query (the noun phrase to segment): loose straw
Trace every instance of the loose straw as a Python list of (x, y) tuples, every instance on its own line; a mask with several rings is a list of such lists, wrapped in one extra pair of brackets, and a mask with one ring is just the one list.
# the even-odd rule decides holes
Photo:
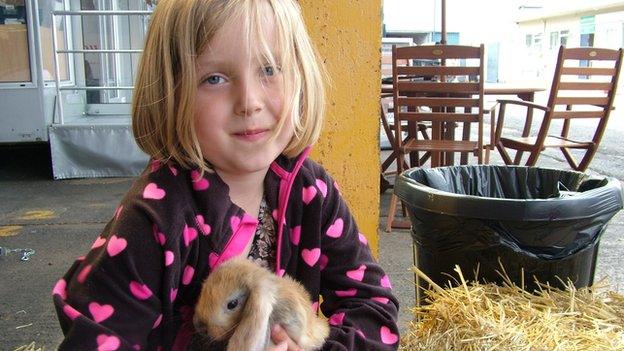
[(609, 291), (606, 284), (600, 283), (592, 287), (576, 289), (571, 282), (564, 283), (566, 290), (559, 290), (538, 282), (539, 290), (531, 293), (516, 285), (506, 276), (504, 269), (502, 274), (504, 282), (502, 286), (466, 281), (458, 265), (455, 271), (459, 278), (457, 287), (443, 289), (416, 267), (411, 268), (419, 277), (430, 284), (431, 288), (425, 292), (427, 303), (413, 308), (414, 320), (401, 338), (401, 351), (436, 350), (476, 351), (492, 350), (513, 351), (620, 351), (624, 350), (624, 296)]

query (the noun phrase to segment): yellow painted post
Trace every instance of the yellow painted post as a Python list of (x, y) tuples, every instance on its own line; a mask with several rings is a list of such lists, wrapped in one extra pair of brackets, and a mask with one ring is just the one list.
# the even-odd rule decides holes
[(328, 90), (328, 109), (323, 133), (311, 156), (324, 166), (336, 180), (359, 226), (359, 230), (367, 237), (374, 254), (378, 252), (379, 200), (379, 168), (380, 164), (379, 133), (380, 56), (381, 38), (381, 0), (300, 0), (307, 28), (321, 56), (325, 61), (331, 80)]

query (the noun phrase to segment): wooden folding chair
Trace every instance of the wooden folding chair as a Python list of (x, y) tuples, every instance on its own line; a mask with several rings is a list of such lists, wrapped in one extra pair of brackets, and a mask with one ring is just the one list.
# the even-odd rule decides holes
[[(508, 100), (498, 100), (500, 105), (495, 135), (495, 145), (506, 164), (520, 164), (524, 152), (528, 152), (529, 156), (525, 165), (534, 167), (542, 151), (548, 148), (559, 148), (573, 170), (585, 171), (594, 157), (606, 128), (610, 112), (613, 108), (613, 103), (622, 62), (623, 49), (615, 50), (589, 47), (579, 48), (566, 48), (561, 46), (559, 52), (547, 106), (520, 101)], [(502, 136), (507, 105), (517, 105), (526, 108), (524, 127), (520, 137)], [(596, 123), (591, 139), (584, 138), (580, 139), (571, 127), (572, 120), (585, 120), (579, 127), (584, 132), (588, 132), (587, 119), (594, 119)], [(541, 111), (543, 117), (537, 134), (532, 134), (533, 113), (536, 109)], [(560, 135), (548, 134), (554, 120), (562, 120)], [(583, 154), (579, 163), (570, 150), (577, 149)], [(515, 149), (516, 153), (513, 160), (506, 149)], [(571, 131), (576, 135), (571, 135)]]
[[(401, 161), (406, 156), (410, 156), (411, 166), (421, 166), (418, 157), (412, 157), (419, 152), (429, 152), (431, 156), (431, 166), (435, 167), (451, 163), (455, 152), (472, 153), (480, 165), (483, 161), (483, 102), (484, 80), (484, 46), (477, 47), (452, 45), (435, 45), (431, 46), (393, 47), (393, 92), (395, 127), (395, 151)], [(429, 139), (420, 139), (415, 131), (414, 124), (423, 123), (432, 125)], [(385, 231), (392, 229), (398, 198), (392, 195)], [(399, 60), (437, 62), (432, 66), (415, 66), (401, 65)], [(463, 123), (464, 130), (459, 141), (455, 139), (455, 127), (456, 123)], [(402, 135), (403, 121), (408, 122), (408, 137), (404, 140), (398, 136)], [(470, 126), (473, 122), (478, 125), (476, 137), (471, 136)], [(399, 175), (405, 168), (405, 162), (397, 161), (397, 170)]]

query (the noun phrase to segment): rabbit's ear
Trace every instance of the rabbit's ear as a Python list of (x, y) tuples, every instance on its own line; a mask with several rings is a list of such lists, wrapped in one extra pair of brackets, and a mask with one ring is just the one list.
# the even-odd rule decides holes
[(250, 287), (250, 294), (242, 312), (240, 321), (236, 327), (235, 331), (229, 340), (227, 350), (230, 351), (239, 351), (243, 350), (256, 351), (262, 351), (266, 348), (270, 335), (270, 331), (269, 320), (273, 310), (273, 306), (275, 302), (275, 295), (274, 288), (269, 284), (264, 284), (260, 283)]

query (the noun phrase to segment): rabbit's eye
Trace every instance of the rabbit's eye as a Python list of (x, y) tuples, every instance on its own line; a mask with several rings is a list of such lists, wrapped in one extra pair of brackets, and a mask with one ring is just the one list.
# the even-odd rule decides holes
[(234, 300), (229, 301), (227, 305), (228, 310), (232, 310), (236, 308), (237, 307), (239, 302), (238, 299), (234, 299)]

